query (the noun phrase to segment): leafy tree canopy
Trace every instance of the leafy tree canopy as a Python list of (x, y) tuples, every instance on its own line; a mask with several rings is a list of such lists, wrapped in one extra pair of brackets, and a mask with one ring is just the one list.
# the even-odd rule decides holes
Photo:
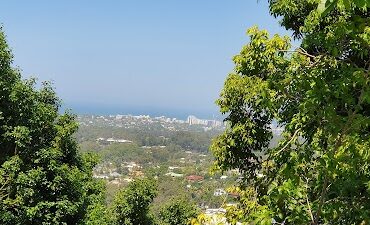
[(121, 190), (116, 194), (115, 199), (113, 205), (113, 209), (115, 217), (115, 222), (120, 225), (147, 225), (154, 224), (154, 220), (153, 216), (149, 212), (149, 207), (154, 198), (157, 194), (157, 184), (155, 180), (144, 178), (146, 179), (137, 179), (132, 182), (125, 188)]
[[(228, 126), (224, 133), (214, 140), (211, 148), (216, 158), (214, 168), (223, 171), (235, 168), (239, 169), (245, 179), (244, 188), (239, 189), (242, 202), (239, 207), (231, 210), (228, 218), (232, 221), (253, 221), (258, 224), (270, 224), (274, 221), (278, 223), (299, 224), (365, 224), (370, 222), (370, 37), (369, 1), (363, 0), (326, 0), (269, 0), (271, 14), (280, 19), (281, 25), (292, 32), (302, 42), (299, 47), (292, 46), (290, 38), (277, 35), (269, 36), (268, 32), (254, 27), (248, 30), (250, 41), (234, 58), (235, 68), (233, 73), (229, 74), (217, 103), (223, 113), (227, 114)], [(268, 147), (272, 136), (270, 125), (274, 120), (284, 129), (282, 142), (276, 147)]]
[(13, 57), (5, 39), (4, 33), (0, 29), (0, 175), (0, 224), (8, 225), (47, 224), (85, 224), (89, 218), (90, 212), (95, 204), (100, 204), (104, 199), (102, 193), (103, 185), (92, 179), (92, 167), (96, 164), (96, 159), (89, 155), (81, 156), (78, 152), (77, 144), (72, 135), (77, 131), (77, 124), (73, 115), (68, 113), (60, 115), (58, 111), (60, 103), (50, 83), (45, 82), (40, 89), (35, 89), (35, 79), (22, 80), (19, 70), (12, 68), (12, 61)]
[(161, 211), (160, 212), (160, 218), (164, 225), (184, 225), (189, 224), (191, 219), (197, 216), (198, 211), (196, 206), (184, 198), (177, 198), (179, 199), (174, 199), (162, 207)]

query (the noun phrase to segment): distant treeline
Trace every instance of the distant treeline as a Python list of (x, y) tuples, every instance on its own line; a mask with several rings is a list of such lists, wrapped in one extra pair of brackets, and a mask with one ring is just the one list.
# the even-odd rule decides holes
[[(109, 138), (124, 139), (129, 140), (139, 146), (176, 146), (180, 147), (184, 150), (186, 150), (204, 153), (208, 152), (211, 141), (218, 133), (217, 131), (209, 131), (205, 132), (195, 131), (170, 131), (163, 129), (150, 129), (150, 127), (142, 128), (134, 128), (126, 129), (115, 127), (82, 126), (80, 128), (76, 135), (78, 142), (86, 145), (90, 143), (91, 150), (99, 150), (98, 146), (92, 144), (98, 137)], [(83, 151), (88, 149), (82, 149)]]

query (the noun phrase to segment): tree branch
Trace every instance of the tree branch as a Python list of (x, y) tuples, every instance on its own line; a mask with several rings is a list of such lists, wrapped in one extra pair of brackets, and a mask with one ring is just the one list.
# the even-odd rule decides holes
[(302, 48), (297, 49), (299, 50), (277, 50), (280, 52), (296, 53), (298, 53), (314, 59), (315, 58), (317, 57), (315, 56), (310, 54)]
[(285, 146), (276, 153), (274, 154), (277, 155), (279, 154), (287, 148), (295, 138), (298, 133), (301, 129), (302, 128), (300, 128), (296, 130), (292, 137), (285, 145)]
[[(364, 89), (365, 88), (362, 88), (360, 96), (358, 98), (358, 102), (354, 110), (348, 117), (348, 119), (343, 128), (335, 145), (333, 153), (334, 152), (335, 153), (343, 143), (343, 137), (346, 135), (353, 125), (352, 122), (360, 107), (363, 101)], [(312, 224), (317, 225), (321, 212), (323, 204), (326, 196), (327, 190), (330, 185), (328, 185), (329, 179), (328, 175), (329, 174), (325, 173), (324, 183), (322, 189), (320, 197), (320, 201), (318, 209), (316, 213), (315, 220)]]
[(310, 204), (309, 199), (307, 194), (308, 186), (308, 181), (306, 178), (306, 201), (308, 208), (308, 212), (311, 219), (311, 223), (313, 223), (315, 221), (314, 217)]

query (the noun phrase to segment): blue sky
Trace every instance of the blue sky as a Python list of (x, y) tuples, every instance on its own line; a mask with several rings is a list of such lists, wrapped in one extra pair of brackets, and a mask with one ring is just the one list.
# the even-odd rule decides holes
[(269, 15), (267, 1), (247, 0), (157, 0), (105, 1), (97, 0), (31, 1), (10, 0), (3, 1), (0, 10), (0, 22), (15, 56), (14, 64), (22, 69), (24, 77), (37, 77), (39, 81), (52, 80), (58, 94), (63, 100), (65, 106), (79, 113), (110, 113), (161, 114), (182, 117), (189, 114), (194, 114), (200, 117), (210, 117), (219, 111), (215, 103), (227, 74), (234, 68), (231, 59), (249, 39), (245, 34), (246, 29), (256, 24), (272, 33), (288, 34), (285, 30), (279, 27), (278, 21)]

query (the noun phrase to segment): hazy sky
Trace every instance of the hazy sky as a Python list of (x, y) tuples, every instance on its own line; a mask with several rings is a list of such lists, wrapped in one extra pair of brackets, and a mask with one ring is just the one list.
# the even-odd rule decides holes
[(66, 106), (77, 112), (152, 114), (179, 115), (195, 114), (201, 117), (209, 117), (217, 113), (218, 109), (214, 102), (218, 96), (226, 76), (234, 68), (231, 59), (249, 39), (245, 34), (246, 29), (256, 24), (272, 33), (286, 34), (285, 30), (279, 27), (278, 21), (268, 14), (267, 0), (179, 0), (123, 0), (97, 1), (89, 0), (49, 1), (6, 0), (1, 2), (0, 15), (0, 22), (15, 56), (15, 65), (22, 69), (24, 77), (36, 76), (40, 81), (52, 79), (57, 92)]

